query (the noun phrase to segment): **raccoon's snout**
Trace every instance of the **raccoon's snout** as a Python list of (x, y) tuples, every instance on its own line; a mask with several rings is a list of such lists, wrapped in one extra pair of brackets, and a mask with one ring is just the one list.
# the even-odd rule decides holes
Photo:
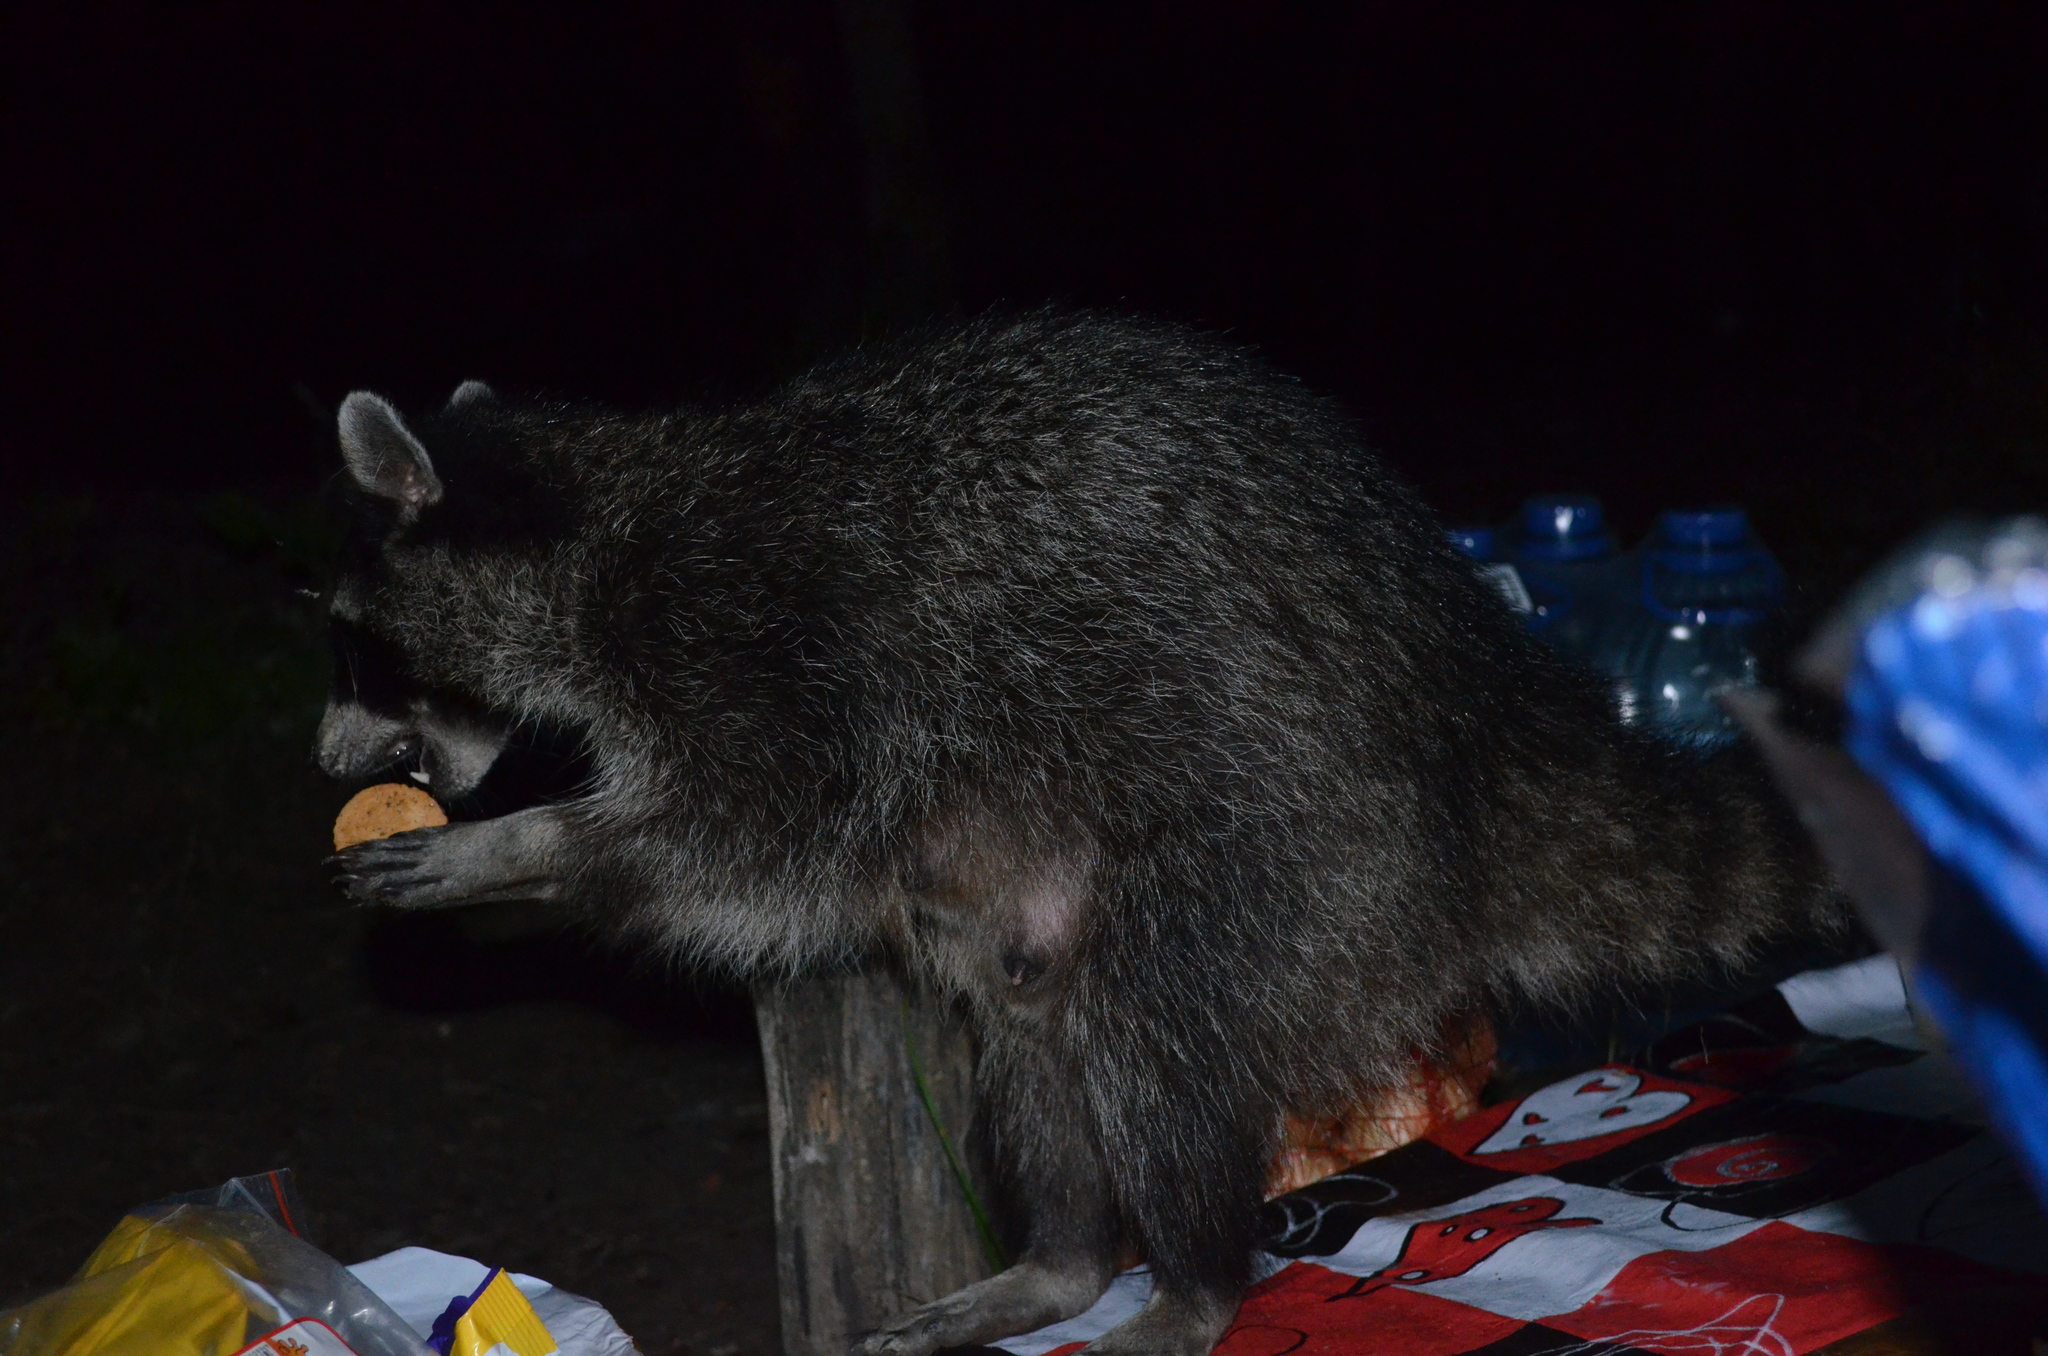
[(338, 780), (349, 781), (372, 776), (410, 755), (407, 746), (418, 746), (418, 735), (391, 717), (376, 714), (356, 703), (331, 701), (322, 718), (316, 740), (316, 762), (325, 774)]

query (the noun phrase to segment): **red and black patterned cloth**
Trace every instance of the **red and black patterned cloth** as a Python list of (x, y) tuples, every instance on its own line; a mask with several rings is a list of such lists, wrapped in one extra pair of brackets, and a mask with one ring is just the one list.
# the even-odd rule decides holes
[[(1800, 1021), (1844, 1029), (1773, 994), (1663, 1039), (1631, 1061), (1592, 1069), (1482, 1110), (1417, 1142), (1268, 1203), (1265, 1222), (1275, 1270), (1253, 1289), (1219, 1350), (1229, 1356), (1341, 1353), (1393, 1356), (1628, 1356), (1633, 1352), (1760, 1356), (1945, 1352), (2034, 1356), (2033, 1337), (2048, 1332), (2048, 1224), (2006, 1148), (1987, 1131), (1947, 1057), (1873, 1039), (1821, 1034)], [(1015, 1356), (1062, 1356), (1134, 1312), (1150, 1288), (1143, 1271), (1126, 1274), (1088, 1315), (1000, 1345)]]

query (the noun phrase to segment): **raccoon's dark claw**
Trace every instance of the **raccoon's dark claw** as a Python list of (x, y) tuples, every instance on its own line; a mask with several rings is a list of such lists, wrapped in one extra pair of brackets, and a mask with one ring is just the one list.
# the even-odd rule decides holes
[(353, 903), (410, 909), (436, 907), (461, 902), (460, 896), (450, 897), (448, 873), (436, 864), (438, 840), (448, 834), (453, 825), (418, 829), (350, 847), (328, 858), (336, 883)]

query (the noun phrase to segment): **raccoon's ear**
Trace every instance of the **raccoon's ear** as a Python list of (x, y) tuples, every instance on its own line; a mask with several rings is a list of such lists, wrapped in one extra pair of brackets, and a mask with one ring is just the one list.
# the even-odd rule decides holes
[(425, 448), (406, 426), (396, 410), (384, 398), (362, 390), (350, 394), (340, 406), (338, 422), (341, 450), (350, 475), (366, 493), (392, 503), (407, 520), (442, 499), (442, 487)]
[(462, 381), (450, 396), (446, 407), (447, 411), (456, 411), (472, 404), (492, 403), (497, 400), (497, 393), (484, 382), (475, 379)]

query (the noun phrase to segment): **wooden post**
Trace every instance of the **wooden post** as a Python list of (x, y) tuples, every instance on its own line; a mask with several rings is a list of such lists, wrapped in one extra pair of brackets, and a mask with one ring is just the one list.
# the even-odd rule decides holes
[(990, 1273), (972, 1213), (917, 1091), (906, 1033), (942, 1121), (964, 1163), (973, 1161), (965, 1143), (972, 1112), (972, 1045), (966, 1031), (933, 999), (910, 993), (892, 974), (879, 971), (802, 981), (756, 991), (756, 1007), (766, 1071), (774, 1177), (781, 1321), (786, 1356), (845, 1356), (849, 1343), (890, 1317)]
[[(908, 1034), (941, 1121), (970, 1170), (975, 1162), (966, 1140), (972, 1111), (972, 1044), (966, 1032), (929, 998), (908, 993), (894, 975), (879, 970), (761, 989), (755, 999), (768, 1083), (783, 1343), (787, 1356), (844, 1356), (851, 1341), (896, 1314), (986, 1276), (990, 1269), (972, 1215), (918, 1093), (905, 1040)], [(908, 0), (834, 0), (864, 151), (868, 242), (866, 322), (884, 330), (916, 322), (951, 305), (953, 294), (945, 212), (931, 164)]]

